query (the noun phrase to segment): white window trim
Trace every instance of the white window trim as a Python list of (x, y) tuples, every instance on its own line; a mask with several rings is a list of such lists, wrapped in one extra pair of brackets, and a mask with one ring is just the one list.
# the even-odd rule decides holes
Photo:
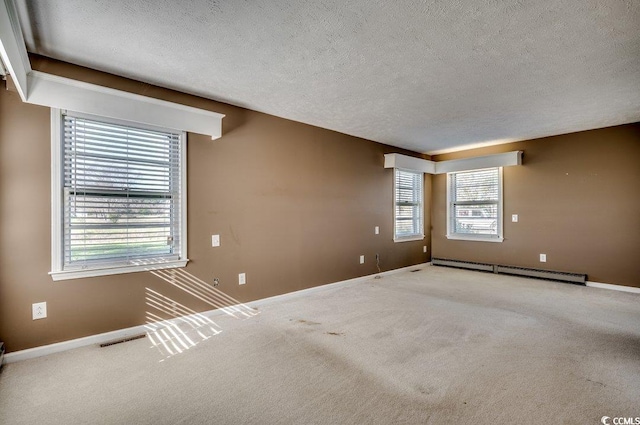
[(504, 215), (503, 206), (503, 167), (496, 167), (499, 169), (498, 200), (498, 214), (497, 227), (498, 233), (497, 237), (491, 237), (484, 235), (463, 234), (451, 232), (451, 210), (452, 206), (451, 191), (451, 175), (456, 173), (447, 173), (446, 196), (447, 205), (446, 216), (446, 238), (452, 240), (474, 241), (483, 242), (495, 242), (499, 243), (504, 241), (503, 228)]
[(394, 236), (394, 242), (403, 242), (418, 241), (426, 239), (424, 235), (421, 236), (415, 236), (407, 237), (395, 238)]
[[(50, 276), (55, 281), (118, 274), (181, 267), (185, 267), (188, 261), (187, 250), (187, 207), (186, 164), (186, 133), (182, 131), (181, 142), (181, 157), (180, 161), (181, 171), (181, 259), (172, 261), (154, 262), (133, 261), (131, 265), (121, 266), (103, 266), (77, 270), (63, 270), (63, 187), (62, 164), (63, 159), (62, 136), (62, 116), (63, 110), (56, 108), (51, 108), (51, 209), (51, 246), (52, 262)], [(134, 124), (138, 127), (144, 127), (146, 125)]]
[(425, 239), (424, 228), (425, 224), (424, 203), (424, 173), (421, 171), (405, 168), (397, 168), (403, 171), (418, 173), (422, 173), (422, 193), (423, 197), (421, 205), (422, 212), (421, 223), (421, 234), (402, 237), (397, 237), (396, 234), (396, 168), (393, 168), (393, 213), (393, 232), (394, 236), (393, 241), (397, 243), (398, 242), (406, 242), (423, 240)]

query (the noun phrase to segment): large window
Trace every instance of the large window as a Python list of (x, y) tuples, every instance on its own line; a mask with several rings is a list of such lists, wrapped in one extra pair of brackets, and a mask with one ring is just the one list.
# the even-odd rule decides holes
[(447, 222), (448, 230), (447, 237), (453, 239), (481, 240), (498, 242), (502, 241), (502, 167), (486, 169), (451, 173), (447, 174), (448, 201)]
[(163, 267), (184, 265), (186, 261), (185, 183), (184, 174), (186, 138), (183, 132), (156, 128), (74, 113), (62, 113), (57, 111), (59, 136), (58, 146), (54, 146), (54, 161), (59, 160), (54, 166), (59, 173), (54, 204), (54, 254), (52, 275), (54, 279), (80, 277), (127, 272)]
[(395, 169), (395, 180), (394, 185), (395, 189), (394, 240), (399, 241), (415, 240), (424, 239), (423, 202), (423, 186), (424, 174), (420, 172), (399, 169)]

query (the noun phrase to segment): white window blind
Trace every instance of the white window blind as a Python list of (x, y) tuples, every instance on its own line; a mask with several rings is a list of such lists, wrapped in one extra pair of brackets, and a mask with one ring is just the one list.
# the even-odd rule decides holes
[(461, 235), (469, 237), (496, 238), (501, 237), (502, 218), (501, 203), (501, 168), (491, 168), (482, 170), (448, 173), (449, 183), (449, 236)]
[(395, 169), (395, 240), (400, 240), (410, 238), (424, 238), (423, 213), (423, 173), (419, 172), (397, 169)]
[(181, 199), (181, 179), (182, 133), (142, 128), (64, 113), (62, 125), (63, 142), (63, 251), (63, 270), (108, 267), (133, 264), (137, 261), (168, 261), (181, 259), (182, 220)]

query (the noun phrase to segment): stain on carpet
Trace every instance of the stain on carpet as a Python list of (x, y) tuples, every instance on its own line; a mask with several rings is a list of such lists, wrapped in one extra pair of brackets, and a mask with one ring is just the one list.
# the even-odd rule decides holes
[(312, 321), (308, 321), (303, 319), (299, 319), (295, 322), (308, 325), (319, 325), (322, 323)]

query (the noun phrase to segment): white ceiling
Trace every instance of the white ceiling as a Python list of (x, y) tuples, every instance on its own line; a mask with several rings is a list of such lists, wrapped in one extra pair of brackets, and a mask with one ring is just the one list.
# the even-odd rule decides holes
[(68, 0), (16, 0), (28, 50), (42, 55), (357, 136), (421, 152), (440, 151), (484, 142), (519, 140), (640, 121), (640, 0), (567, 0), (563, 1), (513, 0), (382, 1), (378, 0), (194, 0), (190, 1)]

